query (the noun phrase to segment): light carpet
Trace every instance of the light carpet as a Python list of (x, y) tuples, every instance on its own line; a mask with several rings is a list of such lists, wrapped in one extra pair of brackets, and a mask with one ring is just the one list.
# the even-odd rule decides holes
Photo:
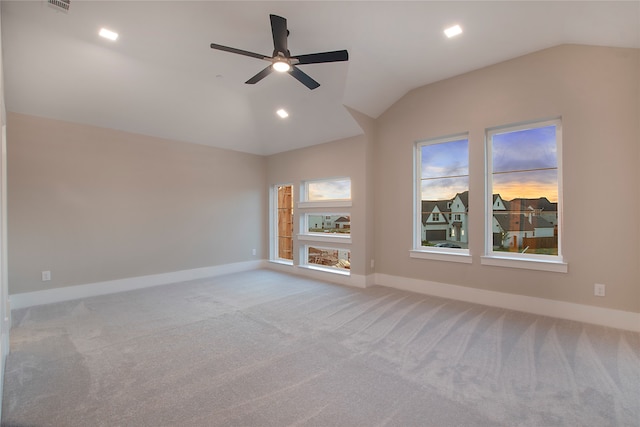
[(10, 354), (7, 359), (2, 412), (2, 426), (516, 426), (640, 426), (640, 334), (432, 297), (381, 287), (362, 289), (350, 288), (265, 270), (255, 271), (19, 310), (14, 312)]

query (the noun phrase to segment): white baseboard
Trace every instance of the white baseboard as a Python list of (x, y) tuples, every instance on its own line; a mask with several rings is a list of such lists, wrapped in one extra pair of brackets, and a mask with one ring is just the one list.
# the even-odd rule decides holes
[[(615, 328), (640, 332), (640, 313), (630, 312), (527, 296), (504, 293), (378, 273), (370, 275), (345, 275), (259, 260), (243, 262), (144, 276), (16, 294), (9, 296), (11, 310), (46, 304), (145, 288), (263, 268), (274, 270), (353, 287), (364, 288), (377, 285), (490, 306), (611, 327)], [(0, 337), (4, 345), (0, 345), (0, 353), (8, 349), (7, 335)]]
[(583, 322), (638, 332), (640, 332), (640, 313), (630, 312), (540, 298), (485, 290), (455, 285), (376, 273), (374, 282), (378, 285), (451, 299), (552, 317)]
[(32, 292), (9, 295), (11, 310), (34, 306), (78, 299), (82, 298), (116, 293), (185, 281), (217, 276), (255, 269), (264, 267), (264, 262), (259, 260), (234, 263), (165, 273), (114, 280), (81, 285), (69, 286)]
[[(0, 396), (2, 396), (3, 390), (5, 367), (6, 358), (9, 352), (10, 348), (9, 332), (3, 330), (2, 335), (0, 339)], [(0, 407), (0, 418), (1, 420), (2, 412)]]

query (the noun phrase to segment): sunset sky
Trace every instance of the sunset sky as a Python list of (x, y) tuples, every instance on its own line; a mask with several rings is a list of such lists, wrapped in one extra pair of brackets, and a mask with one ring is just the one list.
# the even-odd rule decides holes
[(308, 196), (308, 200), (316, 201), (323, 200), (330, 200), (351, 199), (351, 183), (350, 179), (337, 179), (339, 180), (321, 181), (312, 181), (307, 183)]
[(468, 139), (459, 140), (422, 146), (422, 200), (444, 200), (453, 198), (457, 193), (467, 191), (468, 189), (468, 175), (469, 171), (468, 152)]
[[(533, 198), (546, 197), (552, 202), (557, 202), (557, 148), (555, 132), (555, 125), (537, 128), (494, 134), (492, 140), (493, 184), (493, 194), (499, 193), (506, 201), (516, 198)], [(468, 190), (468, 139), (453, 141), (422, 146), (422, 200), (445, 200), (453, 198), (456, 193)]]
[(533, 198), (546, 197), (552, 202), (557, 202), (558, 198), (557, 167), (557, 154), (556, 133), (555, 125), (499, 134), (495, 134), (492, 139), (493, 183), (493, 193), (499, 193), (506, 201), (515, 198)]

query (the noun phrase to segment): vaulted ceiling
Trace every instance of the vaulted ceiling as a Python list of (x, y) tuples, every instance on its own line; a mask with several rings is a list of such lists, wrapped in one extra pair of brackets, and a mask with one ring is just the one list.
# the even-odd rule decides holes
[[(266, 155), (343, 138), (363, 133), (345, 106), (376, 118), (411, 89), (531, 52), (564, 43), (640, 48), (640, 2), (631, 1), (532, 1), (493, 2), (423, 1), (286, 2), (202, 1), (91, 1), (71, 0), (69, 11), (63, 12), (42, 1), (1, 1), (2, 37), (6, 110), (252, 153)], [(289, 75), (273, 73), (254, 86), (243, 83), (268, 64), (257, 59), (210, 49), (212, 42), (270, 56), (273, 50), (269, 13), (286, 17), (290, 34), (288, 41), (291, 55), (347, 49), (350, 61), (299, 67), (322, 85), (312, 92)], [(449, 40), (442, 31), (452, 24), (461, 24), (464, 33)], [(115, 42), (98, 37), (98, 32), (103, 26), (120, 34)], [(281, 120), (274, 111), (284, 107), (291, 116)]]

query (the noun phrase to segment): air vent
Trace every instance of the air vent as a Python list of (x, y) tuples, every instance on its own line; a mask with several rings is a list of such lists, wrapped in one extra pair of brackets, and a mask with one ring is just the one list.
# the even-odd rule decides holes
[(71, 0), (47, 0), (49, 5), (51, 5), (54, 9), (59, 10), (66, 12), (69, 10)]

